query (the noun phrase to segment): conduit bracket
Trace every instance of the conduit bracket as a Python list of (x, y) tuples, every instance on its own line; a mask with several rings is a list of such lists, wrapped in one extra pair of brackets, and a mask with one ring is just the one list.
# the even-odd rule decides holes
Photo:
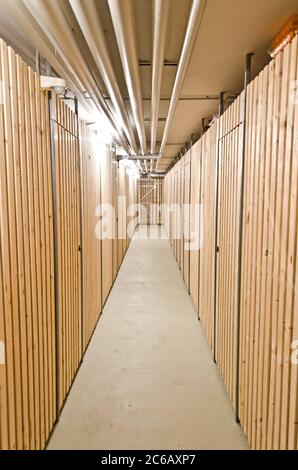
[[(40, 85), (41, 89), (45, 89), (52, 90), (56, 91), (58, 94), (62, 93), (64, 93), (64, 91), (67, 87), (66, 82), (63, 78), (49, 76), (41, 75), (40, 78)], [(60, 89), (60, 93), (59, 92)]]

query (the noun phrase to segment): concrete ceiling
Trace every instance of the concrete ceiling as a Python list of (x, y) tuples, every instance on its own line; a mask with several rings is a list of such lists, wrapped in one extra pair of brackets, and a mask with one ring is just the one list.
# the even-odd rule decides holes
[[(158, 168), (165, 171), (180, 150), (190, 138), (192, 134), (200, 135), (202, 118), (209, 117), (218, 110), (218, 96), (221, 91), (239, 93), (243, 87), (244, 61), (246, 53), (254, 51), (253, 68), (253, 77), (269, 62), (267, 50), (272, 40), (291, 16), (298, 13), (298, 0), (207, 0), (202, 21), (198, 32), (179, 100), (171, 126), (166, 147)], [(162, 86), (157, 135), (157, 142), (161, 141), (174, 81), (185, 33), (192, 0), (171, 0), (165, 54), (165, 64), (163, 70)], [(138, 50), (139, 68), (143, 101), (144, 118), (148, 153), (150, 148), (151, 88), (151, 80), (153, 0), (133, 0), (135, 20), (135, 36)], [(30, 36), (24, 26), (21, 15), (16, 15), (13, 9), (16, 2), (22, 3), (22, 0), (0, 0), (1, 15), (0, 20), (0, 35), (18, 50), (30, 64), (34, 65), (35, 52), (39, 45), (34, 37)], [(117, 79), (130, 119), (135, 135), (136, 131), (119, 53), (107, 0), (96, 0), (97, 12), (104, 30)], [(67, 0), (51, 0), (62, 10), (91, 71), (111, 108), (111, 103), (103, 82), (71, 8)], [(35, 0), (35, 3), (42, 2), (46, 0)], [(31, 22), (36, 21), (32, 15)]]

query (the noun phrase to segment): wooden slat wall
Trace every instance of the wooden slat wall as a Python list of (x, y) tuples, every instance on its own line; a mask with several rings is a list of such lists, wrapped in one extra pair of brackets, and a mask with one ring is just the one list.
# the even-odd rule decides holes
[(169, 173), (167, 178), (164, 178), (164, 207), (162, 213), (162, 223), (164, 227), (166, 233), (169, 238), (170, 245), (171, 243), (170, 234), (171, 236), (170, 217), (169, 207), (171, 204), (171, 195), (170, 191), (172, 186), (171, 181), (171, 173)]
[(188, 151), (183, 158), (183, 177), (182, 192), (181, 197), (184, 205), (183, 210), (183, 239), (183, 244), (181, 248), (181, 252), (183, 252), (183, 260), (181, 260), (181, 264), (183, 272), (183, 276), (188, 290), (190, 289), (190, 252), (189, 248), (190, 238), (190, 219), (191, 213), (190, 208), (191, 186), (191, 181), (190, 177), (191, 173), (191, 151)]
[(94, 132), (90, 130), (84, 122), (80, 122), (80, 147), (82, 167), (83, 213), (83, 238), (82, 242), (83, 280), (83, 326), (84, 350), (87, 346), (102, 309), (102, 297), (101, 293), (102, 283), (102, 279), (101, 240), (96, 231), (101, 232), (98, 227), (99, 219), (95, 213), (101, 202), (101, 161), (98, 146)]
[[(102, 300), (104, 305), (113, 283), (113, 238), (104, 238), (102, 241), (102, 274), (103, 272), (102, 281)], [(107, 146), (105, 150), (101, 157), (101, 184), (102, 192), (101, 199), (103, 204), (113, 204), (112, 164), (112, 157), (111, 152)]]
[[(298, 449), (298, 366), (290, 360), (295, 347), (292, 342), (298, 339), (297, 292), (297, 252), (298, 118), (297, 95), (298, 63), (297, 37), (249, 84), (246, 122), (245, 163), (240, 314), (240, 325), (237, 316), (239, 258), (238, 254), (243, 127), (243, 92), (239, 97), (191, 149), (191, 201), (203, 203), (203, 243), (199, 253), (190, 252), (190, 291), (211, 347), (215, 350), (216, 361), (234, 406), (239, 391), (239, 418), (250, 444), (253, 449)], [(181, 202), (181, 190), (183, 157), (165, 177), (166, 203)], [(166, 222), (169, 238), (179, 264), (181, 264), (180, 243), (173, 238), (173, 220), (177, 219), (178, 212)], [(240, 327), (239, 358), (237, 358), (237, 327)], [(214, 333), (214, 298), (216, 298), (216, 330)], [(239, 359), (239, 387), (237, 392), (237, 359)], [(192, 207), (191, 228), (194, 224)], [(216, 193), (218, 192), (218, 204), (216, 208)], [(216, 255), (216, 278), (214, 260)], [(199, 290), (196, 283), (199, 276)]]
[(137, 183), (138, 187), (138, 204), (140, 205), (139, 218), (139, 224), (152, 225), (156, 225), (161, 224), (162, 220), (163, 189), (163, 179), (140, 178)]
[(162, 209), (162, 214), (161, 223), (162, 223), (164, 227), (165, 232), (169, 237), (169, 212), (168, 208), (169, 202), (169, 189), (170, 185), (169, 184), (168, 179), (164, 179), (163, 191), (164, 193), (164, 199)]
[(119, 268), (118, 259), (118, 167), (116, 159), (114, 155), (112, 157), (112, 189), (113, 201), (113, 205), (115, 212), (115, 218), (114, 222), (115, 226), (115, 236), (113, 240), (113, 282), (115, 279)]
[(201, 175), (200, 179), (201, 185), (201, 193), (199, 201), (201, 205), (201, 210), (200, 215), (203, 223), (199, 225), (200, 235), (200, 242), (201, 248), (199, 254), (199, 266), (198, 271), (203, 274), (199, 278), (199, 305), (198, 309), (201, 322), (204, 329), (210, 345), (213, 350), (214, 334), (214, 313), (215, 285), (214, 281), (215, 271), (215, 237), (216, 229), (215, 225), (216, 221), (216, 187), (217, 155), (218, 123), (215, 123), (208, 132), (204, 134), (201, 140)]
[(221, 118), (223, 122), (221, 128), (219, 163), (219, 189), (218, 223), (217, 242), (218, 249), (217, 258), (217, 269), (216, 342), (215, 357), (231, 400), (235, 405), (236, 377), (236, 355), (237, 349), (236, 345), (237, 337), (237, 288), (239, 221), (242, 148), (242, 128), (240, 114), (241, 97), (238, 97)]
[(188, 154), (184, 155), (178, 164), (177, 181), (177, 202), (181, 209), (179, 214), (177, 214), (177, 222), (179, 229), (178, 234), (182, 234), (177, 238), (176, 247), (176, 254), (178, 261), (179, 266), (183, 275), (184, 255), (184, 206), (183, 208), (184, 200), (184, 187), (185, 179), (184, 181), (185, 160)]
[(129, 203), (128, 199), (129, 181), (129, 173), (127, 167), (124, 162), (119, 162), (118, 173), (118, 188), (120, 200), (119, 199), (118, 222), (118, 256), (119, 265), (125, 255), (129, 242), (127, 232), (128, 218), (127, 211)]
[[(128, 237), (120, 241), (123, 248), (118, 255), (119, 240), (107, 240), (104, 263), (101, 254), (101, 241), (95, 237), (95, 227), (99, 219), (95, 211), (101, 200), (116, 204), (118, 193), (117, 179), (118, 169), (111, 152), (104, 144), (100, 144), (84, 123), (80, 125), (80, 149), (77, 117), (63, 100), (52, 93), (41, 91), (39, 77), (0, 39), (0, 179), (1, 183), (0, 212), (0, 449), (43, 449), (57, 418), (57, 409), (61, 409), (74, 378), (101, 311), (103, 300), (101, 290), (103, 285), (107, 296), (129, 242)], [(128, 199), (119, 217), (123, 218), (127, 205), (137, 201), (135, 176), (125, 167), (122, 190)], [(81, 308), (82, 294), (84, 316)], [(102, 271), (106, 274), (102, 282)]]
[(82, 356), (82, 327), (81, 294), (81, 255), (80, 251), (81, 239), (80, 216), (81, 212), (80, 175), (80, 162), (78, 148), (78, 139), (77, 118), (68, 105), (57, 96), (52, 94), (51, 116), (55, 146), (54, 152), (55, 158), (55, 172), (56, 192), (55, 197), (56, 201), (57, 231), (58, 270), (57, 274), (58, 278), (58, 307), (59, 349), (59, 403), (61, 407), (69, 390), (78, 367)]
[(39, 449), (43, 447), (55, 420), (55, 347), (54, 324), (53, 248), (51, 166), (49, 139), (49, 127), (47, 94), (40, 92), (39, 77), (0, 39), (0, 156), (1, 197), (0, 202), (0, 339), (5, 345), (5, 364), (0, 364), (0, 449)]
[[(297, 313), (298, 309), (297, 277), (298, 265), (297, 240), (297, 212), (295, 220), (292, 215), (297, 197), (297, 188), (293, 179), (291, 185), (291, 216), (289, 226), (292, 232), (294, 228), (293, 223), (296, 224), (295, 241), (295, 246), (291, 245), (288, 254), (287, 261), (291, 268), (289, 279), (292, 277), (293, 299), (291, 314), (286, 316), (286, 326), (285, 349), (288, 353), (289, 342), (296, 341), (296, 358), (297, 360), (298, 317)], [(285, 384), (290, 397), (291, 397), (287, 414), (288, 420), (288, 449), (298, 449), (298, 367), (293, 364), (288, 369)], [(297, 98), (298, 60), (296, 55), (297, 64), (296, 73), (296, 80), (292, 86), (292, 94), (289, 100), (292, 100), (290, 108), (293, 113), (292, 105), (294, 100), (295, 107), (293, 122), (293, 140), (292, 163), (292, 173), (294, 177), (297, 172), (298, 138), (298, 113)], [(287, 395), (283, 392), (283, 409), (285, 409), (287, 402)], [(295, 42), (293, 47), (297, 47), (297, 37)], [(294, 256), (290, 254), (294, 249)], [(287, 147), (287, 153), (291, 149)]]
[[(190, 231), (192, 235), (198, 239), (198, 243), (200, 244), (200, 221), (199, 204), (201, 204), (201, 188), (202, 180), (201, 173), (202, 175), (201, 166), (201, 139), (192, 146), (191, 153), (191, 203), (190, 226)], [(201, 253), (198, 244), (198, 247), (190, 251), (190, 294), (197, 310), (199, 313), (199, 279), (200, 257)]]
[(118, 191), (118, 195), (121, 199), (118, 202), (119, 211), (118, 216), (118, 232), (117, 255), (118, 265), (119, 267), (125, 254), (124, 246), (124, 242), (123, 238), (126, 234), (122, 233), (123, 228), (126, 224), (125, 220), (125, 215), (123, 209), (123, 203), (122, 198), (125, 196), (125, 166), (120, 161), (118, 171), (118, 185), (117, 183)]
[[(118, 196), (120, 197), (118, 205), (118, 232), (117, 255), (119, 265), (120, 265), (130, 243), (130, 238), (128, 235), (127, 229), (132, 219), (137, 217), (137, 214), (133, 217), (127, 213), (129, 206), (133, 203), (136, 207), (137, 201), (137, 193), (135, 176), (129, 167), (123, 162), (119, 162), (117, 177)], [(136, 224), (135, 222), (131, 224), (135, 230)]]
[(133, 235), (138, 224), (138, 215), (137, 196), (137, 192), (138, 190), (137, 185), (138, 179), (132, 175), (130, 173), (129, 178), (129, 192), (128, 197), (129, 207), (128, 220), (129, 232), (128, 234), (129, 238), (129, 242), (131, 239), (131, 235)]
[[(173, 247), (175, 255), (180, 268), (180, 254), (181, 240), (180, 233), (182, 225), (181, 210), (174, 213), (173, 222), (174, 226), (173, 227), (174, 231), (173, 236)], [(173, 204), (177, 205), (177, 208), (180, 203), (180, 198), (181, 176), (181, 163), (180, 160), (174, 168), (173, 194)]]
[[(255, 281), (253, 280), (254, 260), (248, 258), (252, 253), (258, 239), (250, 233), (253, 223), (255, 231), (258, 226), (258, 232), (262, 233), (262, 221), (259, 226), (258, 213), (263, 209), (263, 197), (262, 190), (259, 184), (263, 184), (259, 170), (261, 165), (263, 165), (265, 160), (264, 145), (264, 121), (262, 115), (266, 113), (267, 99), (267, 68), (265, 71), (250, 84), (248, 91), (248, 104), (249, 108), (248, 113), (249, 119), (247, 127), (248, 136), (246, 152), (251, 157), (247, 159), (246, 174), (248, 183), (245, 188), (244, 216), (245, 224), (243, 251), (243, 258), (247, 266), (246, 270), (242, 272), (242, 309), (243, 313), (242, 318), (242, 328), (245, 328), (245, 335), (242, 339), (241, 346), (241, 359), (246, 363), (241, 365), (241, 386), (240, 390), (241, 396), (240, 409), (241, 417), (246, 433), (249, 434), (249, 428), (247, 422), (247, 406), (251, 406), (250, 414), (253, 416), (252, 402), (250, 403), (249, 395), (253, 391), (251, 386), (254, 373), (253, 369), (250, 372), (250, 356), (254, 355), (252, 343), (253, 339), (250, 332), (252, 328), (259, 327), (258, 322), (255, 323), (256, 306), (255, 288), (247, 290), (250, 284), (255, 286)], [(253, 309), (251, 320), (247, 315), (251, 305), (255, 305)], [(251, 192), (252, 187), (258, 194), (258, 201)], [(260, 425), (255, 421), (257, 427)], [(271, 62), (271, 67), (275, 63)], [(267, 333), (269, 336), (269, 329)], [(263, 144), (261, 141), (262, 136)]]
[(174, 244), (173, 236), (173, 231), (175, 212), (171, 210), (171, 208), (174, 203), (174, 191), (175, 187), (174, 182), (174, 173), (172, 170), (167, 176), (164, 181), (167, 181), (168, 187), (168, 207), (169, 205), (168, 212), (168, 234), (170, 243), (173, 248)]
[(126, 220), (124, 245), (123, 248), (125, 254), (126, 252), (130, 241), (128, 235), (127, 228), (129, 221), (128, 211), (129, 203), (129, 196), (130, 182), (130, 178), (129, 169), (126, 165), (125, 170), (124, 188), (124, 192), (126, 204)]
[(244, 258), (247, 268), (242, 270), (242, 307), (241, 390), (241, 420), (252, 447), (259, 449), (297, 449), (297, 432), (298, 428), (297, 411), (297, 365), (291, 365), (291, 342), (297, 338), (297, 310), (296, 305), (297, 275), (297, 205), (298, 157), (297, 144), (298, 120), (297, 97), (294, 92), (298, 77), (298, 54), (296, 37), (291, 44), (250, 84), (249, 91), (250, 118), (248, 127), (247, 154), (247, 166), (244, 209), (245, 230), (244, 235)]

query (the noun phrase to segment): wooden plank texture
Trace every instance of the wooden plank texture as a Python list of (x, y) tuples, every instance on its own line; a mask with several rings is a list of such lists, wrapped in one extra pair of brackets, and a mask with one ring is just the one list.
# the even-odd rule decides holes
[[(237, 291), (239, 263), (238, 253), (240, 214), (240, 181), (242, 162), (244, 96), (243, 92), (191, 149), (191, 201), (203, 203), (201, 250), (190, 253), (190, 292), (210, 345), (215, 351), (216, 361), (229, 395), (234, 405), (239, 391), (239, 415), (241, 424), (253, 449), (297, 449), (298, 431), (298, 401), (296, 351), (297, 331), (297, 186), (298, 182), (297, 167), (297, 102), (298, 40), (297, 35), (293, 40), (248, 86), (247, 95), (243, 215), (241, 293)], [(166, 202), (179, 204), (167, 221), (167, 232), (179, 266), (181, 266), (181, 242), (174, 238), (173, 224), (178, 221), (181, 203), (181, 184), (185, 186), (185, 155), (165, 176)], [(216, 189), (216, 163), (218, 157), (218, 185)], [(191, 230), (194, 226), (194, 213), (192, 208)], [(215, 216), (217, 212), (217, 232), (215, 235)], [(240, 294), (240, 313), (236, 310)], [(218, 191), (218, 203), (216, 208), (216, 191)], [(237, 369), (239, 352), (239, 374)]]

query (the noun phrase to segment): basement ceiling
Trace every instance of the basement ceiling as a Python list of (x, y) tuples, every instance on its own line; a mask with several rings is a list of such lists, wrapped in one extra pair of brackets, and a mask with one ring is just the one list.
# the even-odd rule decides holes
[[(173, 119), (171, 123), (166, 145), (158, 166), (159, 170), (166, 170), (182, 147), (190, 140), (192, 134), (199, 136), (202, 130), (202, 118), (209, 118), (218, 111), (218, 96), (221, 91), (225, 91), (229, 95), (237, 94), (243, 90), (244, 62), (246, 53), (254, 51), (253, 66), (253, 77), (270, 61), (267, 50), (272, 40), (285, 24), (291, 16), (298, 13), (297, 0), (207, 0)], [(35, 53), (38, 48), (42, 56), (47, 60), (58, 75), (62, 76), (64, 72), (67, 79), (83, 98), (85, 90), (81, 80), (76, 75), (76, 64), (68, 57), (63, 57), (63, 46), (55, 42), (55, 38), (49, 36), (41, 23), (38, 11), (40, 5), (50, 3), (55, 5), (54, 14), (62, 13), (97, 85), (101, 91), (109, 107), (114, 111), (110, 97), (68, 0), (0, 0), (0, 35), (20, 53), (29, 64), (35, 66)], [(165, 50), (157, 131), (157, 152), (161, 142), (176, 73), (192, 4), (192, 0), (170, 0)], [(153, 34), (153, 0), (119, 0), (123, 2), (132, 2), (134, 17), (134, 36), (137, 47), (138, 65), (143, 103), (143, 115), (147, 146), (146, 152), (150, 153), (151, 119), (151, 97)], [(95, 0), (96, 10), (103, 28), (115, 74), (137, 144), (139, 143), (135, 123), (112, 20), (107, 0)]]

